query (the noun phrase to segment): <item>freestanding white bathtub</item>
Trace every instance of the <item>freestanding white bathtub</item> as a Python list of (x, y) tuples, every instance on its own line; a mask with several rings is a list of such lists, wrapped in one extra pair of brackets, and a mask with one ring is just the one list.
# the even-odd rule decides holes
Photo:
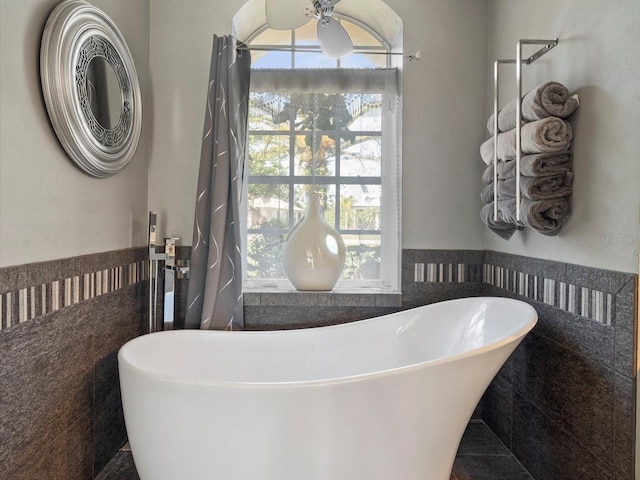
[(124, 412), (130, 445), (141, 480), (449, 480), (459, 441), (481, 395), (518, 343), (537, 321), (536, 311), (526, 303), (509, 299), (485, 297), (447, 301), (368, 320), (335, 326), (299, 330), (260, 332), (172, 331), (140, 336), (122, 347), (118, 356)]

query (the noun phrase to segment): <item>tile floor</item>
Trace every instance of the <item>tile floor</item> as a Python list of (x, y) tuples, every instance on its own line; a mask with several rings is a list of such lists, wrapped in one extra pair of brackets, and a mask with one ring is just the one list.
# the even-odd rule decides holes
[[(472, 421), (468, 426), (460, 445), (450, 480), (534, 480), (486, 425), (480, 421)], [(130, 452), (121, 450), (98, 476), (95, 480), (139, 480)]]
[(487, 426), (484, 422), (477, 420), (472, 420), (468, 426), (459, 447), (454, 465), (453, 472), (450, 480), (535, 480), (525, 469), (505, 446)]

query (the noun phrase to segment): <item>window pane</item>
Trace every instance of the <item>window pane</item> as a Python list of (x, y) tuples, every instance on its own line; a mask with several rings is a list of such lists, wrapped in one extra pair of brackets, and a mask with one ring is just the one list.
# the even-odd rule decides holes
[(268, 131), (275, 130), (288, 131), (290, 127), (289, 122), (293, 114), (289, 96), (281, 94), (252, 92), (250, 95), (248, 126), (250, 131)]
[(294, 167), (294, 175), (299, 176), (331, 176), (335, 175), (335, 143), (334, 139), (327, 135), (321, 135), (313, 132), (309, 132), (303, 135), (296, 135)]
[(347, 138), (341, 140), (340, 175), (344, 177), (362, 176), (373, 177), (381, 177), (381, 172), (382, 148), (380, 136), (356, 136), (351, 140)]
[(317, 23), (315, 19), (311, 18), (309, 22), (295, 30), (295, 41), (296, 45), (300, 46), (304, 46), (313, 45), (319, 46), (319, 42), (317, 36)]
[(349, 112), (352, 120), (348, 126), (350, 131), (358, 131), (381, 132), (382, 128), (382, 94), (351, 94), (345, 96), (345, 107)]
[(289, 147), (289, 135), (249, 135), (249, 175), (258, 176), (276, 176), (289, 175), (290, 156)]
[[(385, 68), (387, 65), (387, 56), (385, 55), (368, 54), (360, 53), (355, 53), (341, 59), (341, 67), (348, 68)], [(387, 51), (381, 50), (382, 53)]]
[[(380, 47), (380, 53), (386, 53), (386, 50), (381, 42), (374, 36), (362, 28), (344, 19), (340, 22), (351, 38), (356, 49), (360, 47)], [(356, 53), (345, 57), (341, 59), (341, 66), (347, 68), (385, 68), (387, 65), (387, 55), (382, 55)]]
[(292, 38), (290, 30), (277, 30), (266, 28), (265, 30), (254, 37), (251, 41), (251, 45), (291, 45)]
[(289, 228), (289, 190), (288, 185), (274, 184), (250, 184), (248, 187), (247, 202), (247, 229), (283, 229), (285, 230)]
[(311, 191), (322, 194), (321, 203), (325, 219), (329, 225), (335, 227), (336, 209), (336, 193), (335, 185), (306, 185), (298, 184), (294, 186), (294, 212), (301, 212), (300, 219), (306, 211), (307, 203), (307, 194)]
[(323, 53), (297, 52), (294, 56), (295, 68), (335, 68), (337, 65), (337, 61), (327, 58)]
[(343, 279), (366, 280), (380, 279), (380, 235), (347, 235), (343, 234), (342, 237), (345, 243), (346, 251), (346, 258), (345, 265), (342, 276)]
[[(252, 50), (251, 54), (252, 68), (291, 68), (292, 58), (291, 52), (276, 52), (272, 51)], [(273, 46), (283, 48), (289, 48), (292, 44), (292, 36), (290, 30), (275, 30), (267, 28), (264, 31), (254, 37), (251, 41), (251, 46), (259, 46), (268, 47)]]
[(381, 224), (381, 185), (341, 185), (340, 206), (340, 230), (380, 230)]
[[(303, 130), (312, 130), (331, 131), (338, 127), (345, 128), (353, 121), (353, 115), (350, 110), (348, 102), (353, 103), (352, 97), (360, 96), (358, 95), (324, 94), (320, 93), (296, 93), (289, 97), (291, 108), (296, 110), (296, 124), (298, 129)], [(360, 108), (361, 101), (354, 108)], [(375, 108), (371, 105), (368, 109)]]
[(282, 267), (282, 249), (286, 236), (285, 234), (250, 234), (247, 235), (247, 274), (248, 278), (284, 278), (284, 273)]
[(255, 50), (251, 52), (252, 54), (252, 68), (256, 69), (271, 68), (278, 68), (287, 69), (292, 67), (292, 55), (290, 51), (255, 51)]

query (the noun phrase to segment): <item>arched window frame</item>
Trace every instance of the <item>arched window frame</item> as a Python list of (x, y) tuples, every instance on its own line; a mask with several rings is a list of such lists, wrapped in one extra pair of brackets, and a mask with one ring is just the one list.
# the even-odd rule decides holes
[[(392, 95), (386, 95), (383, 100), (388, 104), (382, 115), (380, 135), (382, 139), (383, 151), (382, 165), (379, 179), (382, 191), (382, 198), (380, 208), (383, 226), (380, 230), (380, 277), (376, 279), (355, 280), (345, 279), (341, 280), (336, 287), (338, 291), (344, 288), (364, 288), (373, 291), (399, 291), (400, 287), (401, 248), (400, 231), (400, 179), (401, 157), (400, 151), (401, 137), (401, 105), (399, 87), (398, 72), (394, 70), (396, 81)], [(296, 59), (300, 49), (321, 51), (319, 45), (304, 45), (296, 44), (296, 30), (287, 30), (291, 41), (287, 44), (280, 43), (276, 44), (253, 43), (259, 36), (269, 28), (266, 24), (251, 33), (245, 41), (251, 47), (284, 49), (290, 51), (290, 65), (283, 69), (295, 71)], [(352, 17), (334, 12), (334, 19), (345, 20), (362, 29), (378, 41), (380, 46), (356, 46), (356, 52), (374, 52), (378, 54), (387, 54), (391, 52), (391, 46), (379, 34), (362, 22)], [(291, 287), (286, 278), (249, 278), (246, 273), (249, 269), (245, 268), (245, 288), (249, 290), (263, 290), (267, 288), (287, 289)], [(247, 217), (243, 223), (245, 243), (252, 230), (248, 228), (247, 188), (244, 188), (244, 213)], [(392, 64), (391, 55), (381, 55), (385, 67), (372, 69), (363, 69), (363, 75), (367, 75), (365, 71), (390, 69)], [(337, 59), (335, 63), (335, 69), (345, 70), (342, 60)], [(291, 212), (295, 197), (291, 194), (288, 200)], [(327, 69), (314, 71), (314, 75), (324, 75)], [(251, 184), (252, 176), (246, 175), (244, 184)], [(294, 224), (296, 219), (289, 216), (289, 228)], [(338, 228), (339, 220), (335, 220)]]
[[(310, 50), (315, 50), (320, 54), (321, 50), (319, 45), (302, 45), (296, 44), (296, 29), (288, 30), (281, 32), (289, 32), (291, 40), (288, 44), (266, 44), (262, 43), (258, 44), (254, 44), (254, 40), (270, 28), (265, 24), (252, 33), (244, 42), (249, 45), (263, 48), (286, 49), (290, 49), (291, 59), (291, 68), (296, 68), (296, 54), (299, 49)], [(377, 32), (363, 22), (353, 17), (347, 15), (334, 12), (332, 16), (336, 20), (340, 21), (344, 20), (353, 24), (368, 33), (380, 43), (380, 46), (360, 45), (356, 45), (358, 53), (366, 53), (367, 51), (376, 52), (376, 54), (387, 53), (391, 52), (391, 45)], [(386, 64), (380, 68), (392, 68), (391, 55), (384, 55), (382, 58), (386, 59)], [(336, 68), (341, 68), (341, 59), (336, 59)]]

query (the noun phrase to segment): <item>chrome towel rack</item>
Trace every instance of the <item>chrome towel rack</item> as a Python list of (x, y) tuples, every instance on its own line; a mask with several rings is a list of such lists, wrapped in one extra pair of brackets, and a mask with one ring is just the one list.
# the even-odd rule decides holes
[[(520, 222), (521, 218), (520, 203), (521, 203), (520, 180), (520, 165), (522, 153), (521, 148), (522, 110), (522, 64), (529, 65), (558, 45), (559, 40), (556, 38), (552, 40), (534, 39), (521, 39), (517, 42), (515, 59), (499, 59), (494, 62), (494, 149), (493, 177), (494, 199), (494, 221), (498, 221), (498, 196), (497, 187), (498, 175), (497, 171), (498, 155), (498, 136), (499, 132), (498, 125), (499, 101), (499, 66), (502, 64), (516, 64), (516, 70), (517, 96), (516, 109), (516, 189), (516, 220)], [(540, 49), (527, 58), (523, 60), (522, 55), (522, 49), (523, 45), (544, 45)]]

